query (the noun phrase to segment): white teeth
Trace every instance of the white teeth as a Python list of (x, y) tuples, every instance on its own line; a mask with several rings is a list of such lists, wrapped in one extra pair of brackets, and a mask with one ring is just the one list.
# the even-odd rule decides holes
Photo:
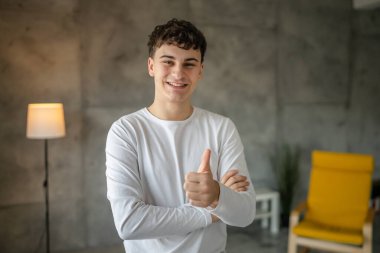
[(176, 87), (183, 87), (187, 85), (185, 84), (181, 84), (169, 82), (167, 83), (169, 84)]

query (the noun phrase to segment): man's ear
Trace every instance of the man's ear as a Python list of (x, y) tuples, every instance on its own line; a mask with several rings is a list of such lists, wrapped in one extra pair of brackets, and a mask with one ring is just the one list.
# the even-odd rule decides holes
[(202, 62), (201, 67), (199, 74), (199, 79), (202, 79), (203, 75), (203, 72), (204, 66)]
[(152, 58), (150, 57), (149, 56), (147, 64), (148, 68), (148, 72), (151, 77), (154, 77), (154, 62)]

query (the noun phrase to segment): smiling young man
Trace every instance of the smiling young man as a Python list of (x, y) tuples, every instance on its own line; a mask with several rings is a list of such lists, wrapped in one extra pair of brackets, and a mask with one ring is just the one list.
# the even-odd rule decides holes
[(193, 109), (191, 103), (191, 97), (203, 72), (203, 65), (201, 61), (201, 55), (200, 50), (196, 50), (192, 48), (185, 50), (173, 44), (164, 44), (156, 49), (154, 54), (148, 60), (148, 66), (149, 74), (154, 77), (155, 87), (155, 98), (153, 104), (148, 108), (151, 113), (159, 118), (169, 120), (183, 120), (189, 117), (192, 113)]
[(202, 33), (193, 25), (186, 21), (173, 19), (163, 25), (157, 26), (150, 36), (148, 44), (149, 49), (148, 68), (149, 75), (154, 78), (155, 92), (153, 103), (148, 107), (122, 117), (113, 124), (108, 134), (106, 147), (107, 185), (107, 196), (110, 202), (117, 231), (124, 242), (126, 252), (200, 252), (204, 253), (225, 252), (226, 242), (226, 224), (234, 226), (247, 226), (252, 222), (255, 214), (255, 196), (245, 161), (242, 143), (234, 124), (227, 118), (193, 106), (191, 100), (192, 96), (203, 73), (203, 62), (206, 49), (206, 41)]

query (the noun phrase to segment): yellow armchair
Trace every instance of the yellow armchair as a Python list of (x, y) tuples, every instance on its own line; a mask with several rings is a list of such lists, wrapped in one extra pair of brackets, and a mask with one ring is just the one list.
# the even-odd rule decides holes
[(371, 181), (374, 165), (373, 157), (369, 155), (342, 153), (319, 151), (312, 152), (312, 166), (308, 196), (307, 201), (300, 204), (291, 212), (289, 230), (288, 249), (288, 253), (297, 253), (297, 246), (302, 246), (306, 249), (311, 248), (334, 252), (367, 253), (372, 253), (372, 228), (374, 212), (369, 206)]

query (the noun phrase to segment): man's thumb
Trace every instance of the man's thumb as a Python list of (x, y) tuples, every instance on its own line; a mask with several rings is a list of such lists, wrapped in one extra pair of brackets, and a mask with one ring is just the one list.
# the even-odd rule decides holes
[(210, 163), (211, 151), (210, 149), (206, 149), (203, 153), (200, 165), (198, 169), (198, 173), (206, 173), (211, 172), (210, 167)]

